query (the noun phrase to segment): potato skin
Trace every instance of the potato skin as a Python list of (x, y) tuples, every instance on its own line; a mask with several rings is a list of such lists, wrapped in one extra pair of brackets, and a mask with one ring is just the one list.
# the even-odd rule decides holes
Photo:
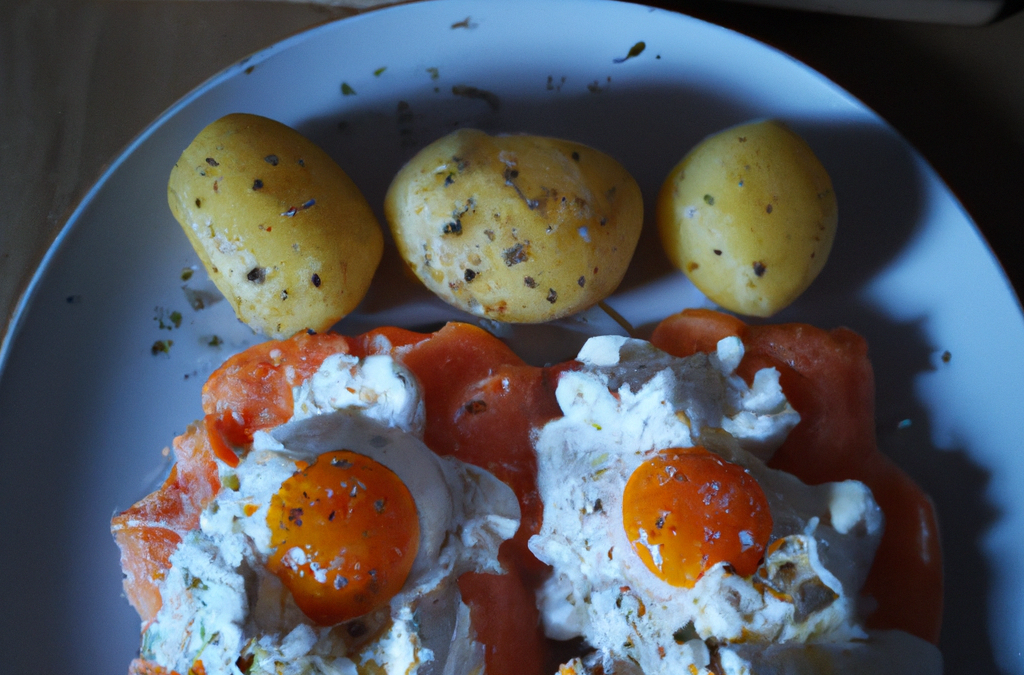
[(767, 120), (734, 127), (715, 134), (697, 145), (668, 175), (658, 197), (656, 220), (667, 255), (705, 295), (722, 307), (741, 314), (767, 317), (789, 305), (807, 288), (822, 269), (829, 255), (837, 226), (837, 202), (829, 175), (805, 141), (779, 121)]
[(569, 141), (529, 135), (489, 135), (479, 130), (461, 129), (423, 148), (394, 178), (385, 199), (385, 215), (403, 259), (427, 287), (450, 304), (478, 316), (512, 323), (536, 323), (560, 318), (591, 306), (611, 294), (621, 281), (635, 249), (642, 225), (643, 205), (640, 190), (632, 176), (614, 159), (592, 148)]
[(345, 172), (321, 149), (287, 125), (259, 116), (236, 112), (210, 123), (187, 147), (169, 175), (168, 200), (172, 212), (184, 230), (215, 284), (230, 302), (239, 318), (258, 332), (273, 338), (284, 338), (302, 330), (325, 331), (356, 307), (367, 291), (383, 251), (383, 232), (367, 201)]

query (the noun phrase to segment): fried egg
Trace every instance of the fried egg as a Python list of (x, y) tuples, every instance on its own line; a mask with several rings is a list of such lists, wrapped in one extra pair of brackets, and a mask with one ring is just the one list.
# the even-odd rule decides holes
[(188, 534), (170, 557), (171, 566), (159, 590), (165, 601), (155, 620), (144, 631), (141, 656), (183, 674), (199, 659), (206, 674), (402, 673), (467, 672), (482, 664), (482, 651), (473, 644), (467, 608), (461, 603), (455, 581), (464, 571), (503, 572), (496, 556), (500, 543), (515, 534), (520, 518), (518, 502), (512, 490), (483, 469), (434, 454), (422, 443), (423, 402), (415, 376), (387, 355), (360, 359), (340, 353), (325, 360), (318, 372), (294, 389), (295, 416), (285, 425), (257, 433), (236, 467), (221, 466), (222, 490), (200, 515), (200, 528)]
[(936, 647), (904, 632), (870, 633), (862, 628), (859, 594), (883, 529), (883, 516), (869, 489), (854, 480), (808, 487), (791, 475), (768, 468), (764, 463), (800, 418), (784, 398), (775, 369), (760, 370), (750, 386), (733, 373), (744, 353), (739, 338), (725, 338), (714, 353), (676, 359), (639, 340), (606, 337), (590, 339), (578, 356), (583, 368), (563, 373), (555, 393), (564, 416), (545, 425), (536, 435), (540, 493), (544, 503), (543, 529), (529, 541), (532, 552), (555, 570), (538, 597), (547, 636), (562, 640), (582, 636), (594, 652), (562, 666), (562, 672), (688, 673), (865, 672), (942, 672)]

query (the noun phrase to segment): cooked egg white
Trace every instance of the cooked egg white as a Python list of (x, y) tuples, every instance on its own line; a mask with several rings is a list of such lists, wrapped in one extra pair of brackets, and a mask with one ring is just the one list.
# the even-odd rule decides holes
[[(547, 424), (536, 436), (540, 493), (545, 505), (543, 527), (530, 541), (530, 549), (555, 571), (538, 598), (548, 636), (561, 640), (582, 635), (595, 651), (587, 658), (564, 665), (563, 672), (688, 673), (941, 672), (941, 660), (935, 647), (906, 633), (869, 633), (861, 627), (857, 598), (882, 533), (883, 517), (868, 488), (854, 481), (808, 487), (789, 474), (767, 468), (764, 463), (800, 418), (783, 396), (775, 369), (760, 370), (750, 387), (733, 372), (744, 352), (738, 338), (722, 339), (715, 354), (676, 359), (642, 341), (613, 337), (592, 338), (577, 357), (585, 367), (561, 375), (556, 394), (564, 416)], [(647, 567), (635, 551), (645, 546), (660, 569), (660, 551), (642, 536), (631, 542), (623, 526), (623, 492), (634, 470), (661, 450), (699, 445), (744, 468), (758, 482), (769, 504), (773, 524), (766, 556), (755, 574), (745, 578), (723, 562), (710, 567), (691, 588), (669, 585)]]
[[(253, 445), (235, 468), (221, 465), (222, 490), (201, 514), (199, 530), (190, 533), (170, 557), (171, 567), (161, 587), (163, 607), (144, 633), (141, 656), (185, 674), (196, 658), (201, 659), (206, 673), (240, 675), (239, 654), (252, 658), (246, 673), (284, 675), (376, 673), (467, 673), (482, 663), (482, 650), (474, 647), (466, 611), (454, 581), (463, 571), (502, 572), (497, 560), (498, 546), (518, 529), (519, 507), (513, 491), (484, 470), (433, 453), (422, 443), (423, 405), (416, 377), (389, 357), (377, 356), (361, 360), (341, 354), (327, 358), (318, 372), (294, 390), (296, 416), (287, 424), (255, 435)], [(265, 567), (272, 550), (267, 517), (272, 498), (296, 470), (296, 460), (311, 462), (320, 454), (344, 448), (364, 454), (397, 473), (414, 498), (420, 523), (420, 541), (417, 556), (405, 585), (384, 610), (336, 626), (320, 627), (305, 617), (282, 582)], [(450, 664), (449, 652), (462, 660)]]

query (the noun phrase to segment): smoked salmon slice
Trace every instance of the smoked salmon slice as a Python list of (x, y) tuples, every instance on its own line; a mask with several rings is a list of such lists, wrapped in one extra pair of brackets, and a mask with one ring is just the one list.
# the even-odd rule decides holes
[[(216, 459), (237, 463), (236, 448), (251, 443), (253, 432), (286, 423), (293, 413), (292, 388), (311, 376), (330, 354), (390, 354), (414, 373), (422, 386), (426, 412), (425, 441), (433, 451), (485, 468), (512, 487), (520, 503), (523, 521), (516, 535), (502, 545), (499, 556), (507, 575), (467, 574), (458, 580), (464, 600), (470, 607), (478, 639), (486, 646), (488, 672), (496, 675), (541, 673), (551, 669), (552, 643), (543, 636), (533, 591), (550, 571), (527, 548), (528, 538), (540, 530), (543, 508), (537, 489), (537, 463), (530, 433), (561, 414), (554, 395), (560, 372), (576, 367), (575, 361), (543, 368), (526, 365), (506, 344), (480, 328), (453, 322), (429, 335), (387, 326), (356, 337), (301, 333), (289, 339), (261, 343), (229, 359), (211, 375), (203, 390), (203, 419), (174, 441), (176, 465), (161, 488), (112, 520), (112, 530), (121, 551), (126, 593), (145, 623), (153, 619), (161, 606), (159, 583), (169, 566), (169, 557), (185, 533), (198, 527), (199, 514), (220, 489)], [(805, 325), (749, 326), (735, 317), (708, 310), (689, 310), (665, 319), (651, 336), (654, 345), (676, 356), (713, 351), (721, 338), (732, 335), (742, 338), (747, 351), (738, 371), (749, 383), (757, 369), (770, 366), (779, 369), (782, 388), (802, 419), (773, 458), (771, 466), (791, 472), (809, 484), (855, 477), (871, 487), (887, 518), (887, 529), (865, 589), (880, 603), (868, 624), (876, 628), (901, 628), (935, 643), (941, 618), (942, 576), (938, 531), (931, 502), (918, 486), (878, 450), (874, 434), (874, 380), (864, 340), (846, 329), (825, 331)], [(159, 667), (137, 659), (132, 673), (166, 675)]]

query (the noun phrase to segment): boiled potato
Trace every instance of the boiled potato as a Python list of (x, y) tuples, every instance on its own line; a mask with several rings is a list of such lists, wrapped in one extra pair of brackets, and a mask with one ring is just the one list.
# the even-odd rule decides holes
[(239, 318), (255, 330), (274, 338), (284, 338), (302, 330), (324, 331), (354, 309), (366, 293), (383, 251), (383, 232), (368, 203), (349, 177), (325, 152), (296, 131), (276, 121), (249, 114), (231, 114), (210, 124), (191, 142), (173, 168), (168, 185), (168, 203), (216, 285), (230, 302)]
[(505, 322), (534, 323), (560, 318), (589, 307), (608, 296), (619, 285), (636, 247), (642, 225), (643, 207), (639, 187), (627, 171), (611, 157), (579, 143), (529, 135), (489, 135), (477, 130), (463, 128), (425, 147), (396, 175), (386, 195), (385, 215), (403, 259), (428, 288), (451, 304), (472, 314)]
[(807, 288), (825, 265), (837, 228), (837, 204), (830, 177), (805, 141), (779, 121), (768, 120), (738, 126), (713, 135), (695, 147), (669, 174), (659, 194), (656, 219), (665, 249), (671, 259), (707, 297), (722, 307), (741, 314), (768, 317), (790, 304)]

